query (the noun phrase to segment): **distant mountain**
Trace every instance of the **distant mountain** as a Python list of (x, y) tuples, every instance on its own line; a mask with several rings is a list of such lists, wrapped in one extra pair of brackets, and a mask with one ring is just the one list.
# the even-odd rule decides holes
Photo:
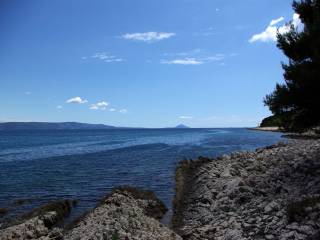
[(92, 124), (73, 122), (59, 122), (55, 123), (49, 122), (2, 122), (4, 123), (0, 123), (0, 131), (9, 130), (54, 130), (85, 129), (113, 129), (117, 127), (101, 124)]
[(183, 124), (180, 124), (175, 127), (176, 128), (189, 128), (189, 127)]

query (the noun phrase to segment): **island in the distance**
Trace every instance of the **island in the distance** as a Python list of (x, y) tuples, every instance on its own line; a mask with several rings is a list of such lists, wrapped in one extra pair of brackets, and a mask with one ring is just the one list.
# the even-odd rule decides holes
[(186, 129), (187, 128), (191, 128), (183, 124), (180, 124), (178, 125), (174, 128)]

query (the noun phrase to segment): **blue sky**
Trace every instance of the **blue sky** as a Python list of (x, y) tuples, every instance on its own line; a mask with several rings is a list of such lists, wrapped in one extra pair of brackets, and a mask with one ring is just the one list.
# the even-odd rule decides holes
[(272, 91), (276, 82), (283, 82), (280, 61), (287, 61), (275, 44), (274, 37), (278, 27), (282, 32), (286, 31), (285, 23), (294, 19), (290, 0), (163, 0), (159, 1), (143, 0), (29, 0), (2, 0), (0, 4), (0, 121), (74, 121), (136, 127), (163, 127), (172, 126), (182, 123), (195, 127), (236, 127), (257, 125), (262, 118), (271, 114), (263, 104), (263, 97)]

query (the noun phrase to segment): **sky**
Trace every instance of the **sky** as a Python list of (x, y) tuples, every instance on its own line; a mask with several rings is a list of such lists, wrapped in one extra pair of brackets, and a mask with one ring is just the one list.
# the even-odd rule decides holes
[(170, 127), (182, 123), (192, 127), (245, 127), (256, 126), (265, 117), (271, 114), (263, 102), (264, 96), (273, 90), (277, 82), (283, 82), (281, 63), (288, 61), (276, 45), (276, 36), (277, 28), (282, 33), (287, 31), (286, 23), (293, 20), (294, 24), (299, 25), (299, 17), (293, 13), (290, 0), (160, 0), (29, 0), (0, 0), (0, 121), (44, 121), (55, 122), (72, 121), (134, 127)]

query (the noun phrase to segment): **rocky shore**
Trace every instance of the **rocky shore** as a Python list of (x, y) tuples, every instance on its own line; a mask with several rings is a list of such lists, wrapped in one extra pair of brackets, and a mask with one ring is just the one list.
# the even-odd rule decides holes
[(282, 143), (252, 152), (241, 152), (223, 156), (217, 159), (200, 158), (199, 160), (181, 162), (176, 171), (176, 194), (174, 202), (173, 228), (185, 239), (206, 239), (229, 240), (262, 239), (320, 239), (320, 144), (320, 140), (289, 140), (287, 144)]
[(67, 201), (61, 201), (46, 205), (33, 211), (20, 220), (0, 231), (0, 240), (24, 239), (59, 240), (96, 240), (100, 239), (115, 240), (136, 240), (140, 239), (179, 240), (211, 239), (218, 240), (258, 240), (262, 239), (299, 240), (320, 240), (320, 139), (297, 139), (260, 149), (253, 152), (241, 152), (222, 156), (216, 159), (205, 158), (201, 157), (196, 161), (187, 160), (180, 163), (176, 170), (176, 193), (173, 204), (172, 229), (159, 222), (167, 210), (163, 203), (152, 192), (130, 187), (122, 187), (116, 188), (102, 200), (99, 205), (72, 224), (65, 228), (57, 228), (59, 221), (70, 212), (73, 202)]
[(152, 192), (140, 190), (135, 188), (125, 187), (127, 188), (118, 188), (112, 191), (112, 193), (106, 199), (102, 201), (102, 204), (82, 219), (79, 222), (72, 230), (66, 233), (64, 239), (67, 240), (92, 240), (96, 239), (115, 240), (132, 240), (144, 239), (175, 240), (180, 240), (181, 238), (171, 230), (159, 222), (167, 210), (161, 201), (158, 200)]
[[(27, 218), (15, 224), (0, 231), (0, 240), (11, 240), (16, 239), (23, 240), (28, 239), (51, 240), (125, 240), (145, 240), (149, 239), (170, 240), (182, 240), (179, 236), (159, 221), (163, 216), (167, 210), (163, 203), (157, 199), (153, 192), (130, 187), (120, 187), (114, 189), (108, 196), (104, 198), (98, 206), (94, 209), (80, 218), (70, 226), (65, 229), (55, 227), (61, 218), (62, 214), (68, 211), (62, 211), (63, 205), (55, 203), (53, 208), (49, 207), (40, 207), (41, 211), (37, 210)], [(52, 204), (47, 205), (52, 206)]]

